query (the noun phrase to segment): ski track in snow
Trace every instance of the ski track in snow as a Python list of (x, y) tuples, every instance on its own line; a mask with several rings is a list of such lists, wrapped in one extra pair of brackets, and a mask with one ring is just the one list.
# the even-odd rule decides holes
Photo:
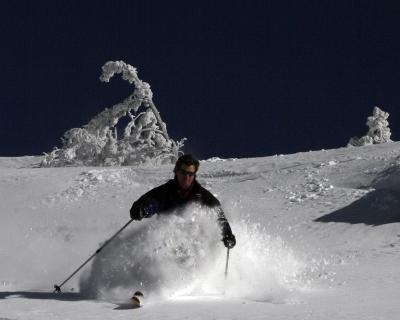
[[(130, 204), (140, 195), (172, 177), (172, 166), (128, 168), (36, 168), (40, 157), (0, 158), (0, 210), (2, 217), (0, 233), (0, 318), (19, 319), (86, 319), (131, 318), (206, 319), (246, 318), (303, 319), (397, 319), (400, 310), (397, 299), (400, 289), (398, 272), (400, 265), (400, 142), (383, 145), (330, 150), (248, 159), (212, 159), (201, 162), (199, 181), (220, 199), (238, 241), (237, 246), (230, 252), (229, 273), (226, 282), (223, 276), (226, 252), (220, 241), (212, 211), (193, 206), (169, 215), (133, 223), (86, 267), (63, 287), (64, 293), (57, 295), (51, 293), (53, 283), (60, 283), (128, 220)], [(137, 310), (113, 310), (139, 289), (146, 293), (146, 306)]]

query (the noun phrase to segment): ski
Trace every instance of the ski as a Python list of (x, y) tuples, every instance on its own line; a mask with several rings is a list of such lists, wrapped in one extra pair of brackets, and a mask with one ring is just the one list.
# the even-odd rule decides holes
[(136, 291), (132, 297), (131, 300), (132, 305), (134, 308), (138, 308), (142, 306), (143, 304), (144, 296), (142, 292), (140, 291)]
[(127, 301), (123, 303), (116, 303), (117, 305), (118, 306), (114, 309), (116, 310), (120, 310), (135, 309), (139, 308), (143, 306), (144, 296), (142, 292), (138, 291), (136, 291), (132, 297)]

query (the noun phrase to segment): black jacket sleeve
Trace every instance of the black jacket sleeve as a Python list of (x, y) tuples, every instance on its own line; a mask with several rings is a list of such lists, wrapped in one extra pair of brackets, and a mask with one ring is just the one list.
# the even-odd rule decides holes
[(215, 209), (217, 212), (218, 218), (218, 223), (220, 227), (222, 236), (223, 238), (227, 236), (231, 236), (232, 235), (232, 231), (229, 223), (226, 218), (221, 206), (219, 206)]
[(202, 187), (201, 186), (201, 191), (203, 198), (203, 203), (209, 207), (214, 209), (216, 211), (217, 215), (217, 220), (223, 237), (232, 235), (232, 231), (229, 223), (224, 213), (220, 203), (218, 199), (210, 192), (204, 188)]

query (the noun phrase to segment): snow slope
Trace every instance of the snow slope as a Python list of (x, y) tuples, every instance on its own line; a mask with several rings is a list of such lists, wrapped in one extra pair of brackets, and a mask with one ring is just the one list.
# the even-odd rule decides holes
[[(40, 157), (0, 158), (0, 318), (17, 319), (96, 319), (120, 318), (175, 319), (398, 319), (400, 307), (397, 302), (400, 291), (400, 142), (390, 144), (283, 155), (261, 158), (224, 160), (216, 158), (201, 162), (198, 180), (220, 199), (239, 243), (230, 253), (228, 279), (224, 280), (226, 250), (220, 242), (213, 212), (194, 206), (167, 216), (156, 217), (132, 224), (87, 266), (64, 286), (62, 294), (52, 294), (52, 288), (55, 283), (59, 284), (103, 243), (128, 221), (130, 204), (142, 194), (172, 177), (172, 166), (123, 168), (37, 168)], [(146, 305), (139, 310), (127, 309), (121, 305), (138, 288), (146, 293)]]

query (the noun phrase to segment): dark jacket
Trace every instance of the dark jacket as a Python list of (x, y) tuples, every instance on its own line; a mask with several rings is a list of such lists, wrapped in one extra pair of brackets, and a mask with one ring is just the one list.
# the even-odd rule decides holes
[(141, 210), (142, 211), (147, 208), (152, 207), (152, 208), (156, 207), (156, 212), (159, 214), (165, 214), (176, 208), (181, 207), (189, 203), (198, 203), (214, 209), (216, 213), (218, 223), (221, 229), (222, 236), (233, 235), (229, 224), (221, 207), (219, 200), (212, 195), (209, 191), (203, 188), (195, 179), (190, 189), (185, 192), (181, 189), (176, 179), (175, 178), (162, 185), (155, 188), (146, 193), (133, 203), (130, 212), (132, 218), (139, 215)]

